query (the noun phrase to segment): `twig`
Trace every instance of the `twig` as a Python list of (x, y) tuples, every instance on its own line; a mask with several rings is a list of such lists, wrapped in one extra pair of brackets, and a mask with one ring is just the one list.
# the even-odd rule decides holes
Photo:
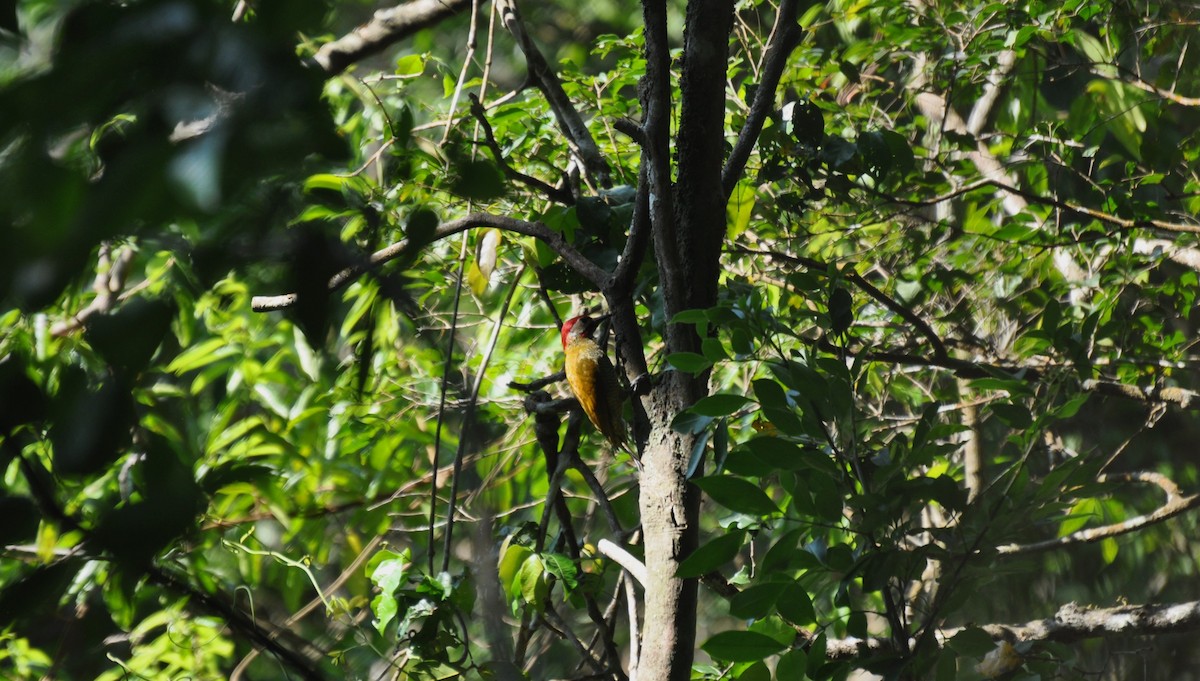
[(448, 108), (447, 115), (440, 144), (445, 145), (448, 139), (453, 125), (454, 117), (458, 102), (461, 96), (463, 86), (466, 80), (466, 76), (474, 56), (477, 45), (477, 29), (480, 0), (472, 0), (471, 16), (467, 39), (467, 49), (459, 75)]
[(678, 293), (673, 290), (677, 283), (684, 281), (677, 251), (674, 199), (674, 190), (671, 180), (670, 133), (672, 89), (667, 25), (668, 21), (665, 3), (661, 0), (648, 0), (643, 2), (646, 72), (640, 83), (643, 118), (642, 130), (645, 140), (642, 167), (648, 167), (647, 198), (650, 211), (650, 227), (655, 247), (664, 299), (677, 299)]
[[(341, 587), (350, 577), (354, 576), (374, 551), (383, 542), (383, 535), (377, 535), (360, 550), (355, 558), (325, 589), (324, 593), (332, 593)], [(321, 590), (318, 587), (318, 595), (284, 621), (284, 627), (290, 627), (313, 611), (324, 602)], [(261, 652), (257, 648), (250, 651), (239, 663), (234, 669), (230, 676), (230, 681), (239, 681), (246, 668)], [(272, 632), (270, 637), (274, 638), (278, 636), (278, 632)]]
[[(433, 460), (430, 493), (430, 504), (427, 529), (428, 547), (428, 568), (431, 576), (434, 572), (436, 533), (436, 519), (438, 484), (438, 467), (441, 450), (441, 440), (445, 421), (446, 399), (452, 366), (462, 292), (464, 284), (467, 258), (467, 239), (464, 235), (458, 258), (459, 264), (451, 313), (451, 323), (448, 335), (442, 373), (439, 382), (439, 399), (432, 456)], [(461, 456), (455, 455), (451, 479), (457, 479), (457, 472), (461, 466)], [(447, 523), (453, 523), (453, 494), (447, 504), (451, 507), (447, 517)], [(469, 418), (464, 414), (464, 421), (469, 423)], [(460, 437), (460, 446), (465, 438)], [(449, 546), (445, 554), (449, 556)], [(447, 537), (451, 533), (447, 529)]]
[[(609, 274), (584, 256), (566, 241), (565, 237), (539, 222), (529, 222), (509, 217), (483, 213), (474, 213), (463, 217), (442, 223), (425, 239), (415, 242), (409, 239), (397, 242), (377, 251), (364, 260), (335, 274), (328, 282), (328, 291), (335, 291), (346, 285), (355, 278), (390, 261), (408, 254), (427, 244), (473, 228), (490, 227), (538, 238), (565, 260), (569, 266), (592, 284), (599, 288), (607, 281)], [(255, 296), (250, 304), (254, 311), (263, 312), (283, 309), (296, 304), (297, 294), (290, 293), (274, 296)]]
[[(878, 289), (854, 270), (846, 270), (841, 274), (854, 283), (871, 297), (908, 322), (927, 339), (933, 349), (935, 356), (939, 358), (947, 358), (947, 352), (943, 341), (927, 322), (914, 312)], [(808, 257), (791, 255), (774, 251), (761, 251), (739, 247), (733, 247), (729, 251), (751, 255), (764, 255), (791, 263), (801, 265), (813, 272), (819, 274), (827, 273), (829, 269), (828, 264)]]
[(513, 168), (504, 157), (502, 150), (495, 138), (493, 129), (486, 117), (485, 110), (477, 96), (470, 92), (468, 96), (471, 102), (470, 111), (484, 132), (486, 145), (501, 168), (509, 177), (522, 183), (544, 194), (552, 201), (566, 205), (572, 205), (576, 202), (571, 192), (565, 188), (554, 187), (542, 180), (519, 171)]
[(606, 538), (602, 538), (597, 544), (598, 551), (607, 556), (620, 566), (642, 586), (646, 585), (648, 577), (645, 565), (635, 557), (623, 548)]
[(1200, 407), (1200, 393), (1187, 389), (1174, 387), (1149, 386), (1144, 388), (1110, 381), (1089, 379), (1084, 381), (1081, 387), (1085, 390), (1108, 396), (1114, 396), (1136, 400), (1148, 403), (1160, 403), (1173, 404), (1185, 409)]
[(783, 0), (780, 5), (772, 33), (774, 38), (767, 46), (761, 79), (746, 119), (722, 172), (722, 185), (726, 198), (730, 196), (742, 174), (768, 115), (774, 108), (777, 88), (790, 55), (800, 43), (803, 31), (796, 21), (796, 0)]
[[(1067, 643), (1086, 639), (1140, 636), (1170, 633), (1180, 633), (1200, 629), (1200, 600), (1180, 603), (1162, 604), (1127, 605), (1108, 608), (1083, 608), (1073, 603), (1062, 605), (1054, 616), (1019, 624), (986, 624), (978, 627), (995, 641), (1024, 642), (1054, 642)], [(846, 660), (872, 655), (896, 653), (895, 642), (888, 638), (876, 637), (864, 639), (851, 637), (827, 641), (826, 654), (829, 660)], [(940, 629), (933, 639), (939, 649), (966, 627)], [(809, 632), (801, 631), (801, 646), (811, 641)]]
[(52, 336), (59, 337), (69, 334), (83, 327), (92, 315), (110, 312), (124, 287), (130, 266), (136, 253), (133, 248), (123, 248), (112, 258), (113, 245), (106, 242), (100, 246), (98, 255), (97, 272), (92, 288), (96, 295), (90, 303), (70, 318), (52, 326), (50, 332)]
[(1128, 77), (1117, 79), (1113, 78), (1108, 74), (1103, 73), (1097, 66), (1093, 66), (1090, 70), (1092, 74), (1105, 79), (1118, 80), (1123, 83), (1183, 106), (1192, 107), (1200, 107), (1200, 97), (1190, 97), (1179, 95), (1172, 91), (1166, 90), (1147, 82), (1133, 74), (1126, 68), (1120, 65), (1106, 64), (1104, 66), (1114, 66)]
[(451, 557), (453, 528), (458, 488), (467, 445), (470, 440), (468, 433), (473, 429), (473, 419), (484, 377), (495, 349), (510, 306), (526, 268), (522, 267), (513, 278), (513, 282), (501, 306), (486, 349), (479, 365), (462, 421), (461, 433), (455, 458), (450, 491), (448, 498), (447, 522), (444, 537), (442, 572), (448, 571)]
[(282, 630), (275, 627), (268, 628), (257, 618), (238, 609), (232, 603), (202, 590), (174, 572), (156, 564), (146, 567), (149, 580), (171, 591), (186, 595), (190, 603), (195, 603), (201, 608), (220, 617), (234, 630), (277, 658), (307, 681), (323, 681), (327, 678), (319, 671), (314, 662), (276, 640)]
[(1200, 507), (1200, 494), (1182, 496), (1174, 482), (1160, 474), (1152, 472), (1135, 472), (1120, 474), (1111, 474), (1100, 476), (1099, 482), (1132, 481), (1154, 484), (1160, 487), (1167, 495), (1166, 502), (1152, 513), (1138, 516), (1115, 524), (1081, 530), (1058, 538), (1027, 544), (1011, 544), (997, 547), (998, 553), (1004, 555), (1020, 555), (1062, 548), (1075, 544), (1090, 543), (1136, 531)]
[(600, 187), (607, 188), (611, 186), (610, 169), (582, 118), (566, 94), (559, 79), (526, 31), (514, 0), (496, 0), (495, 5), (503, 23), (516, 40), (525, 57), (536, 86), (544, 95), (572, 152), (579, 160), (590, 180)]
[(394, 7), (377, 10), (370, 21), (357, 27), (350, 33), (320, 47), (314, 58), (318, 65), (329, 74), (339, 73), (352, 64), (380, 52), (392, 44), (470, 7), (472, 0), (414, 0)]

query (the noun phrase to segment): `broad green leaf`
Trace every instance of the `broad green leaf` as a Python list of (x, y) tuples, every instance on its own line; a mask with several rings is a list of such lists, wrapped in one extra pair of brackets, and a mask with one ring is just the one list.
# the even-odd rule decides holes
[(680, 563), (677, 573), (677, 577), (686, 578), (698, 577), (713, 571), (730, 562), (738, 555), (744, 540), (744, 532), (738, 531), (730, 531), (702, 545)]
[(751, 631), (725, 631), (717, 634), (708, 639), (701, 647), (704, 651), (715, 658), (732, 662), (750, 662), (757, 661), (783, 650), (785, 646), (774, 639), (763, 634)]
[(546, 553), (541, 556), (544, 563), (545, 570), (560, 580), (568, 590), (574, 590), (578, 585), (578, 566), (569, 557), (562, 554), (554, 553)]
[(780, 596), (788, 586), (788, 582), (768, 582), (748, 587), (735, 595), (729, 602), (729, 612), (731, 616), (743, 619), (758, 619), (764, 617), (771, 612)]
[(701, 398), (689, 410), (701, 415), (713, 417), (729, 416), (751, 403), (751, 399), (743, 395), (727, 393), (720, 393)]
[(240, 354), (241, 349), (228, 343), (224, 338), (216, 337), (202, 342), (182, 352), (167, 366), (166, 371), (177, 374), (183, 374), (204, 367), (228, 357)]
[(780, 512), (778, 507), (759, 486), (753, 484), (744, 479), (731, 476), (711, 476), (693, 480), (710, 498), (729, 509), (750, 515), (769, 515)]
[(425, 65), (425, 59), (423, 55), (414, 55), (404, 55), (398, 59), (394, 74), (402, 77), (406, 76), (410, 77), (419, 75), (424, 71)]
[(784, 619), (796, 626), (807, 626), (816, 623), (815, 610), (811, 598), (805, 589), (797, 583), (792, 583), (787, 586), (778, 599), (776, 606), (779, 613)]
[(804, 651), (799, 649), (793, 649), (781, 655), (776, 665), (776, 678), (779, 681), (787, 681), (804, 679), (807, 667), (807, 659)]
[(668, 355), (666, 359), (669, 364), (676, 369), (688, 373), (697, 374), (710, 368), (713, 364), (707, 358), (700, 354), (688, 352), (679, 352)]

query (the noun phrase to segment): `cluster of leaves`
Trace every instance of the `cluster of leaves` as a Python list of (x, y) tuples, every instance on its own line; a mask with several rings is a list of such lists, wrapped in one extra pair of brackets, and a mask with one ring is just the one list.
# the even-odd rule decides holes
[[(495, 573), (524, 645), (568, 654), (529, 655), (532, 675), (568, 674), (580, 657), (555, 626), (601, 625), (595, 601), (622, 598), (616, 566), (594, 555), (596, 493), (575, 469), (559, 476), (540, 454), (510, 382), (557, 370), (553, 319), (571, 307), (596, 302), (585, 283), (538, 240), (488, 229), (430, 243), (438, 223), (479, 209), (541, 222), (603, 268), (615, 265), (634, 209), (637, 151), (611, 124), (637, 115), (643, 41), (617, 3), (584, 3), (606, 34), (587, 46), (562, 40), (565, 88), (590, 123), (618, 186), (553, 202), (537, 184), (559, 185), (571, 155), (543, 100), (531, 89), (483, 110), (498, 157), (459, 92), (496, 85), (460, 76), (461, 58), (434, 27), (378, 72), (324, 77), (295, 58), (295, 38), (328, 28), (323, 2), (256, 3), (243, 23), (201, 2), (150, 0), (122, 5), (83, 3), (69, 13), (37, 1), (19, 2), (22, 39), (56, 35), (52, 58), (0, 72), (0, 218), (11, 238), (0, 258), (0, 512), (0, 664), (23, 676), (222, 678), (259, 643), (225, 627), (244, 611), (282, 622), (284, 613), (318, 612), (291, 623), (312, 658), (356, 676), (383, 660), (421, 679), (480, 673), (484, 571)], [(704, 337), (699, 353), (657, 354), (666, 321), (649, 257), (634, 298), (654, 369), (711, 374), (714, 393), (675, 418), (675, 429), (698, 436), (688, 475), (707, 499), (704, 544), (684, 562), (680, 574), (733, 588), (702, 602), (700, 678), (842, 678), (852, 665), (830, 646), (846, 637), (890, 639), (894, 652), (854, 662), (878, 672), (968, 679), (994, 643), (970, 626), (937, 651), (933, 631), (949, 624), (1050, 616), (1056, 603), (1196, 597), (1171, 577), (1193, 574), (1194, 520), (1019, 562), (995, 548), (1127, 519), (1154, 502), (1095, 481), (1102, 470), (1156, 470), (1195, 484), (1195, 468), (1173, 455), (1194, 433), (1177, 415), (1137, 452), (1124, 446), (1163, 412), (1088, 396), (1088, 379), (1192, 387), (1191, 312), (1200, 285), (1195, 267), (1161, 257), (1194, 246), (1190, 236), (1144, 228), (1200, 214), (1197, 107), (1172, 93), (1200, 91), (1187, 25), (1169, 4), (1014, 3), (915, 5), (899, 1), (811, 4), (799, 18), (806, 30), (749, 170), (732, 193), (721, 305), (677, 316)], [(455, 447), (463, 451), (463, 517), (523, 528), (563, 487), (561, 531), (544, 545), (515, 528), (495, 560), (460, 561), (471, 533), (458, 530), (449, 569), (435, 571), (425, 521), (447, 516), (430, 492)], [(761, 44), (750, 25), (774, 12), (768, 3), (740, 3), (727, 123), (739, 131), (753, 96)], [(613, 517), (625, 528), (637, 526), (633, 468), (619, 464), (601, 474)], [(1078, 676), (1073, 647), (1020, 648), (1028, 678)], [(383, 246), (406, 242), (402, 256), (326, 295), (330, 277)], [(251, 312), (253, 294), (296, 291), (300, 303), (281, 315)], [(973, 486), (960, 454), (968, 435), (984, 450), (983, 485)], [(965, 131), (948, 119), (993, 95), (1004, 85), (979, 128)], [(267, 676), (279, 668), (263, 655), (246, 673)], [(1082, 262), (1085, 278), (1071, 278), (1062, 261)], [(941, 120), (917, 98), (937, 94)], [(989, 176), (978, 159), (1001, 160)]]

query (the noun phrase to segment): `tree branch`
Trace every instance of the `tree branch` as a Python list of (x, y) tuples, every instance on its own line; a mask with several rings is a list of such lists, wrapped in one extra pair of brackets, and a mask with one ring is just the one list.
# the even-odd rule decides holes
[[(684, 309), (708, 307), (716, 302), (720, 251), (726, 232), (726, 196), (722, 182), (722, 166), (725, 135), (725, 85), (728, 66), (729, 40), (734, 15), (733, 0), (693, 0), (687, 4), (684, 27), (682, 64), (679, 84), (680, 98), (679, 129), (676, 137), (677, 171), (676, 191), (677, 229), (675, 247), (680, 258), (685, 285), (678, 299), (663, 298), (668, 317)], [(673, 344), (670, 351), (693, 349)]]
[(1099, 482), (1108, 482), (1121, 480), (1143, 482), (1157, 485), (1164, 490), (1167, 496), (1166, 502), (1152, 513), (1138, 516), (1119, 523), (1081, 530), (1058, 538), (1027, 544), (1011, 544), (997, 547), (998, 554), (1007, 555), (1020, 555), (1062, 548), (1075, 544), (1092, 543), (1111, 537), (1136, 531), (1200, 507), (1200, 495), (1182, 496), (1175, 483), (1161, 474), (1150, 472), (1135, 472), (1133, 473), (1105, 475), (1100, 477)]
[(350, 33), (321, 47), (313, 58), (323, 70), (332, 75), (341, 72), (354, 63), (380, 52), (394, 43), (471, 7), (471, 0), (414, 0), (394, 7), (377, 10), (370, 21), (357, 27)]
[(777, 88), (790, 55), (799, 44), (804, 31), (796, 22), (796, 0), (782, 0), (772, 32), (773, 38), (767, 47), (760, 82), (746, 119), (722, 172), (722, 185), (726, 201), (732, 193), (743, 172), (750, 155), (758, 139), (767, 117), (774, 108)]
[[(1070, 603), (1064, 605), (1051, 617), (1019, 624), (987, 624), (979, 627), (996, 641), (1023, 642), (1051, 642), (1068, 643), (1087, 639), (1136, 636), (1193, 631), (1200, 628), (1200, 601), (1169, 604), (1126, 605), (1108, 608), (1089, 608)], [(896, 645), (891, 639), (879, 637), (864, 639), (854, 637), (827, 641), (826, 655), (831, 660), (851, 660), (862, 656), (896, 653)], [(966, 627), (939, 630), (933, 640), (939, 648)], [(809, 632), (801, 632), (802, 640), (797, 643), (803, 646), (811, 640)]]
[(610, 169), (582, 118), (566, 94), (559, 79), (526, 31), (514, 0), (497, 0), (495, 4), (504, 25), (517, 41), (518, 45), (524, 54), (535, 84), (545, 97), (572, 152), (579, 160), (589, 179), (604, 189), (611, 186)]
[[(949, 358), (944, 343), (928, 323), (917, 314), (874, 286), (859, 274), (851, 269), (841, 273), (871, 297), (908, 322), (929, 341), (936, 358), (943, 359)], [(821, 274), (829, 272), (829, 264), (810, 258), (771, 251), (761, 251), (740, 247), (732, 247), (729, 251), (751, 255), (764, 255), (793, 264), (798, 264), (815, 273)]]
[(121, 248), (113, 258), (113, 247), (111, 243), (105, 242), (100, 245), (98, 256), (97, 271), (92, 288), (96, 295), (90, 303), (70, 318), (51, 326), (50, 334), (56, 337), (65, 336), (86, 325), (87, 320), (94, 314), (109, 312), (114, 306), (120, 293), (124, 288), (129, 268), (135, 256), (135, 249), (131, 247)]
[(606, 538), (602, 538), (597, 545), (599, 552), (607, 556), (616, 563), (635, 579), (640, 586), (645, 586), (647, 579), (647, 572), (644, 564), (623, 548)]
[[(336, 273), (328, 282), (328, 290), (332, 292), (341, 288), (357, 277), (376, 268), (385, 263), (408, 254), (423, 246), (473, 228), (489, 227), (537, 238), (558, 254), (573, 269), (590, 283), (598, 288), (602, 288), (609, 276), (607, 272), (588, 259), (567, 242), (565, 237), (539, 222), (529, 222), (509, 217), (483, 213), (474, 213), (463, 217), (442, 223), (426, 238), (419, 241), (408, 239), (392, 244), (371, 254), (366, 260)], [(288, 308), (296, 303), (297, 294), (290, 293), (274, 296), (255, 296), (250, 304), (254, 311), (263, 312)]]
[(542, 180), (519, 171), (513, 168), (504, 157), (502, 150), (495, 137), (493, 129), (486, 117), (486, 112), (477, 95), (469, 92), (470, 106), (470, 112), (479, 124), (485, 135), (485, 143), (499, 165), (506, 175), (545, 195), (552, 201), (566, 205), (573, 205), (575, 201), (573, 194), (567, 189), (552, 186)]
[(643, 0), (645, 34), (646, 72), (640, 83), (643, 117), (643, 132), (646, 142), (643, 157), (649, 159), (649, 188), (647, 200), (650, 212), (650, 228), (656, 253), (664, 299), (675, 299), (677, 283), (683, 281), (678, 257), (670, 153), (671, 88), (670, 57), (667, 35), (667, 14), (665, 0)]
[(986, 77), (986, 81), (981, 94), (970, 112), (966, 126), (969, 133), (974, 136), (979, 136), (990, 115), (1003, 86), (1016, 61), (1016, 54), (1014, 50), (1008, 49), (1000, 52), (996, 58), (996, 66)]

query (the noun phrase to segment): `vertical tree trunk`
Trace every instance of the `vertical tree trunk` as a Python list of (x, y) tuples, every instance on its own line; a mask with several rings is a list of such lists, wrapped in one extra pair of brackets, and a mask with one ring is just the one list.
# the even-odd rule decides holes
[(653, 425), (643, 456), (643, 472), (640, 482), (640, 506), (648, 580), (645, 586), (645, 615), (643, 627), (643, 652), (638, 671), (638, 679), (689, 680), (695, 645), (697, 580), (676, 578), (679, 562), (695, 549), (698, 539), (699, 492), (687, 480), (686, 471), (695, 437), (671, 430), (670, 423), (674, 415), (697, 399), (695, 378), (673, 373), (650, 397), (649, 417)]
[[(729, 38), (733, 17), (733, 0), (690, 0), (685, 20), (680, 125), (675, 145), (678, 152), (677, 183), (670, 187), (664, 114), (664, 90), (669, 91), (665, 52), (665, 5), (649, 0), (644, 5), (647, 20), (648, 102), (647, 138), (654, 164), (651, 174), (653, 240), (658, 261), (661, 288), (668, 319), (684, 309), (708, 308), (716, 303), (720, 248), (725, 232), (725, 201), (721, 176), (724, 154), (725, 86)], [(675, 432), (670, 426), (675, 416), (708, 393), (708, 372), (695, 376), (670, 372), (645, 401), (651, 434), (643, 453), (640, 505), (647, 572), (643, 652), (637, 678), (652, 681), (685, 681), (690, 678), (696, 640), (697, 581), (676, 578), (679, 563), (697, 547), (700, 492), (687, 481), (687, 470), (697, 436)], [(701, 342), (692, 326), (668, 324), (665, 337), (668, 352), (698, 351)]]

